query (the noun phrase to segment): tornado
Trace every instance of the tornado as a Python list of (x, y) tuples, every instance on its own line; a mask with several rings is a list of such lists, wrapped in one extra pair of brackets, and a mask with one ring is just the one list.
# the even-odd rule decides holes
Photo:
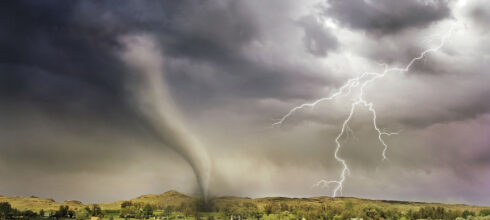
[(191, 166), (195, 175), (203, 197), (206, 202), (208, 198), (208, 188), (211, 169), (209, 156), (206, 150), (196, 137), (187, 128), (169, 92), (164, 74), (164, 58), (157, 42), (153, 36), (144, 34), (137, 35), (126, 35), (119, 38), (122, 48), (118, 53), (119, 57), (129, 69), (128, 80), (127, 80), (131, 98), (138, 111), (148, 124), (155, 132), (164, 145), (170, 147), (180, 154)]

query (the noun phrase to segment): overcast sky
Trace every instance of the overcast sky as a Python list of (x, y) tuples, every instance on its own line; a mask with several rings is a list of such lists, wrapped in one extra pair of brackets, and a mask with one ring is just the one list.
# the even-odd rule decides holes
[[(365, 98), (374, 103), (379, 127), (386, 131), (400, 131), (398, 135), (386, 137), (388, 161), (381, 161), (382, 146), (377, 139), (369, 110), (359, 106), (349, 125), (350, 129), (340, 140), (343, 146), (338, 154), (349, 164), (351, 172), (345, 182), (342, 195), (378, 199), (431, 201), (490, 205), (490, 5), (484, 0), (439, 1), (435, 0), (329, 0), (325, 1), (263, 0), (240, 1), (232, 0), (128, 1), (10, 1), (1, 3), (0, 18), (0, 194), (49, 197), (59, 201), (70, 199), (93, 202), (127, 199), (149, 193), (160, 193), (173, 189), (188, 193), (198, 192), (198, 185), (191, 164), (160, 135), (155, 135), (154, 120), (141, 114), (141, 104), (133, 94), (135, 65), (156, 71), (168, 91), (169, 100), (160, 101), (176, 110), (185, 129), (199, 140), (211, 163), (210, 195), (265, 196), (331, 196), (333, 188), (312, 188), (319, 179), (338, 179), (342, 166), (334, 159), (335, 141), (354, 97), (346, 96), (298, 111), (278, 127), (270, 127), (292, 108), (332, 94), (349, 79), (365, 72), (383, 72), (383, 62), (391, 67), (402, 67), (427, 48), (435, 47), (451, 28), (455, 29), (442, 48), (414, 64), (407, 73), (394, 72), (366, 87)], [(127, 39), (141, 39), (143, 51), (130, 54), (135, 42)]]

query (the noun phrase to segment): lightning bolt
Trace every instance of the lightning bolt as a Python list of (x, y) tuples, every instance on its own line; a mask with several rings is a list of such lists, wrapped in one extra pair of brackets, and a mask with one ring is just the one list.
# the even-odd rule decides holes
[(334, 158), (343, 166), (339, 178), (336, 180), (321, 180), (314, 184), (313, 187), (328, 187), (333, 184), (336, 185), (333, 191), (333, 197), (336, 197), (338, 193), (342, 194), (343, 184), (347, 175), (350, 175), (350, 170), (345, 160), (338, 155), (342, 147), (340, 140), (346, 131), (351, 131), (348, 125), (358, 106), (363, 106), (367, 108), (372, 115), (372, 122), (374, 130), (377, 132), (377, 137), (383, 148), (381, 156), (382, 158), (382, 162), (388, 160), (386, 154), (388, 146), (382, 137), (389, 136), (398, 134), (400, 132), (387, 132), (383, 131), (378, 127), (376, 111), (372, 102), (368, 102), (364, 97), (364, 90), (366, 86), (374, 83), (374, 82), (392, 72), (399, 72), (401, 73), (408, 72), (412, 65), (417, 61), (421, 60), (428, 54), (440, 50), (445, 44), (448, 38), (452, 35), (454, 29), (453, 25), (446, 34), (442, 35), (440, 42), (437, 46), (425, 50), (416, 57), (410, 60), (410, 62), (404, 67), (397, 67), (389, 68), (388, 65), (384, 64), (384, 71), (380, 73), (374, 72), (365, 72), (356, 77), (350, 79), (338, 89), (338, 91), (327, 97), (320, 98), (313, 102), (302, 104), (293, 108), (279, 120), (271, 125), (275, 127), (282, 125), (291, 115), (298, 111), (305, 108), (312, 108), (322, 102), (329, 101), (341, 96), (346, 96), (351, 94), (353, 88), (359, 88), (359, 95), (352, 101), (349, 113), (343, 122), (340, 131), (335, 139), (336, 146), (334, 154)]

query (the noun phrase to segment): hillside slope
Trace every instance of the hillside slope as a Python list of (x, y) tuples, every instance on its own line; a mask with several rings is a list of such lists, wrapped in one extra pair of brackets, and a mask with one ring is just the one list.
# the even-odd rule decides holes
[(42, 209), (47, 210), (58, 210), (60, 205), (66, 206), (66, 205), (75, 210), (86, 207), (82, 202), (72, 200), (63, 202), (61, 203), (57, 202), (52, 199), (40, 198), (32, 196), (33, 197), (28, 197), (6, 196), (0, 196), (0, 202), (9, 202), (13, 208), (16, 208), (20, 210), (31, 210), (37, 212)]
[[(420, 202), (391, 201), (381, 200), (374, 200), (346, 197), (339, 197), (335, 198), (327, 197), (296, 198), (278, 197), (254, 198), (256, 199), (241, 197), (231, 197), (219, 197), (211, 199), (211, 204), (221, 209), (229, 204), (234, 205), (238, 205), (246, 203), (253, 203), (262, 208), (268, 204), (277, 204), (275, 205), (285, 204), (289, 206), (307, 206), (318, 207), (326, 205), (334, 207), (343, 207), (346, 202), (352, 203), (355, 207), (372, 206), (387, 208), (394, 208), (401, 211), (412, 209), (415, 210), (421, 207), (443, 207), (448, 209), (461, 211), (466, 210), (475, 211), (479, 211), (483, 209), (489, 209), (490, 207), (478, 206), (459, 204), (426, 203)], [(9, 202), (15, 208), (22, 210), (28, 210), (39, 211), (40, 209), (49, 210), (57, 210), (60, 205), (67, 205), (72, 209), (79, 209), (88, 206), (78, 201), (67, 201), (60, 203), (50, 199), (31, 197), (18, 197), (0, 196), (0, 202)], [(145, 195), (129, 200), (134, 204), (149, 204), (158, 208), (163, 208), (167, 206), (172, 206), (177, 207), (183, 204), (189, 204), (199, 202), (199, 198), (190, 196), (176, 191), (169, 191), (162, 194), (153, 194)], [(119, 201), (103, 203), (99, 204), (103, 210), (119, 210), (124, 200)]]
[[(145, 195), (129, 200), (133, 203), (149, 204), (155, 206), (159, 207), (174, 206), (178, 206), (184, 203), (190, 203), (198, 201), (198, 198), (192, 197), (176, 191), (172, 190), (166, 192), (162, 194), (153, 194)], [(99, 204), (102, 209), (109, 210), (115, 210), (120, 209), (123, 200), (118, 201)]]

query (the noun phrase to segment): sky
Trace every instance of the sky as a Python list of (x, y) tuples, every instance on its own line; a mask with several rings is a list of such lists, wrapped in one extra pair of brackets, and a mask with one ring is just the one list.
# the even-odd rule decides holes
[(133, 198), (143, 194), (176, 190), (195, 195), (205, 186), (211, 196), (231, 195), (252, 197), (273, 196), (307, 197), (312, 196), (332, 196), (334, 187), (312, 187), (318, 180), (338, 180), (343, 165), (334, 159), (335, 140), (349, 111), (353, 96), (347, 95), (295, 112), (279, 126), (271, 126), (296, 106), (333, 94), (348, 80), (365, 72), (382, 72), (385, 66), (404, 67), (424, 50), (437, 46), (445, 34), (453, 30), (442, 48), (415, 62), (407, 72), (392, 72), (365, 88), (364, 97), (376, 108), (377, 124), (381, 130), (399, 134), (383, 137), (388, 146), (385, 161), (381, 156), (383, 148), (374, 129), (370, 109), (360, 106), (354, 113), (347, 132), (340, 138), (341, 148), (338, 155), (346, 161), (351, 171), (344, 183), (341, 195), (375, 199), (405, 200), (490, 205), (490, 5), (483, 0), (414, 0), (402, 1), (380, 0), (262, 0), (100, 1), (20, 1), (2, 2), (0, 20), (0, 195), (52, 197), (58, 201), (71, 199), (86, 202), (101, 202)]

